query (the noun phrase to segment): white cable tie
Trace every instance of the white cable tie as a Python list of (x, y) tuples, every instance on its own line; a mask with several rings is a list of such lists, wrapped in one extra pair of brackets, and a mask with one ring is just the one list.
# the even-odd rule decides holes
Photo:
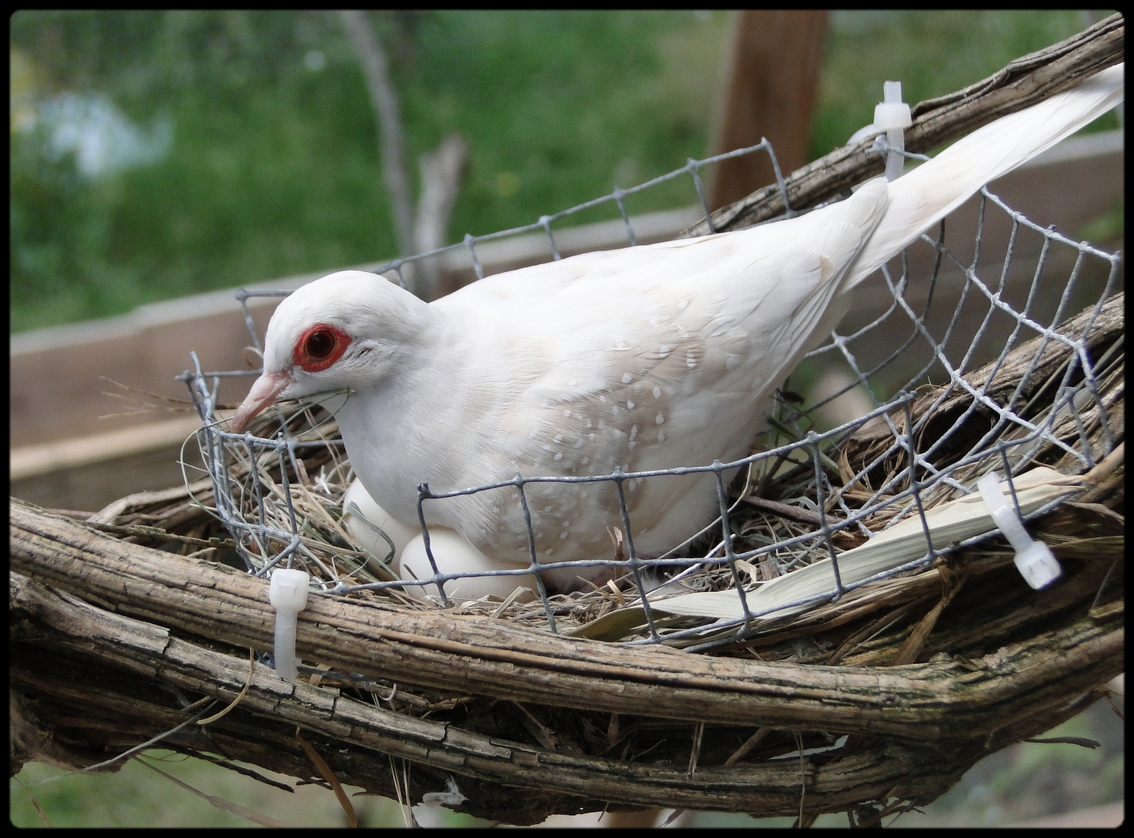
[(296, 682), (298, 673), (295, 648), (297, 620), (297, 614), (306, 607), (308, 596), (308, 586), (311, 576), (304, 571), (291, 569), (278, 569), (272, 572), (268, 599), (276, 610), (274, 656), (276, 673), (285, 681)]
[(1016, 552), (1014, 562), (1026, 582), (1034, 589), (1043, 589), (1061, 575), (1061, 567), (1049, 547), (1045, 543), (1034, 541), (1028, 534), (1021, 519), (1001, 490), (999, 473), (991, 472), (981, 476), (977, 484), (979, 490), (995, 524), (1001, 531)]
[(457, 808), (468, 799), (460, 790), (455, 779), (450, 775), (446, 780), (447, 792), (429, 792), (422, 795), (421, 804), (428, 806), (443, 806), (451, 808)]
[(853, 145), (870, 137), (885, 133), (888, 147), (886, 170), (885, 174), (888, 181), (893, 181), (902, 174), (904, 163), (904, 129), (912, 125), (912, 116), (908, 104), (902, 102), (901, 83), (888, 81), (884, 85), (884, 101), (875, 107), (873, 122), (855, 132), (848, 141), (846, 145)]
[(889, 150), (887, 156), (886, 177), (889, 182), (901, 176), (904, 164), (904, 129), (912, 125), (911, 111), (907, 103), (902, 102), (901, 81), (886, 81), (884, 85), (884, 101), (875, 106), (874, 123), (875, 128), (885, 131)]

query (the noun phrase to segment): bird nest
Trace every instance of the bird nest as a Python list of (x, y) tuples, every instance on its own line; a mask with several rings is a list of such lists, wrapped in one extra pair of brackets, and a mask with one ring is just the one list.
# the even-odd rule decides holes
[[(732, 556), (754, 551), (763, 558), (720, 562), (707, 553), (681, 584), (696, 592), (729, 592), (818, 559), (832, 546), (840, 556), (861, 545), (862, 535), (841, 523), (868, 508), (871, 527), (913, 512), (934, 546), (924, 558), (881, 578), (816, 597), (808, 610), (772, 619), (713, 619), (656, 611), (650, 628), (635, 584), (625, 582), (529, 602), (453, 600), (450, 608), (364, 581), (384, 576), (371, 557), (351, 547), (339, 521), (347, 469), (331, 423), (304, 409), (286, 418), (294, 458), (268, 447), (238, 460), (240, 444), (229, 448), (228, 478), (246, 489), (246, 511), (266, 530), (296, 522), (300, 540), (292, 558), (332, 591), (348, 581), (364, 583), (337, 601), (371, 604), (365, 619), (332, 609), (300, 623), (303, 684), (293, 690), (259, 665), (243, 663), (227, 644), (265, 647), (266, 591), (244, 592), (235, 611), (209, 602), (234, 581), (203, 567), (238, 562), (234, 541), (215, 515), (214, 484), (206, 478), (179, 490), (125, 498), (98, 516), (99, 528), (120, 545), (171, 551), (198, 560), (182, 571), (159, 559), (152, 571), (159, 588), (188, 591), (195, 576), (211, 593), (199, 604), (205, 616), (176, 632), (205, 648), (163, 663), (164, 676), (203, 693), (234, 700), (231, 712), (209, 724), (207, 737), (176, 727), (185, 718), (130, 665), (86, 707), (90, 729), (121, 729), (121, 706), (99, 702), (128, 700), (134, 713), (172, 730), (162, 744), (215, 760), (217, 753), (333, 785), (337, 778), (383, 795), (437, 803), (484, 817), (528, 824), (553, 813), (660, 806), (790, 814), (853, 810), (861, 823), (933, 800), (985, 754), (1055, 726), (1105, 693), (1099, 686), (1123, 669), (1123, 316), (1121, 294), (1056, 329), (1069, 341), (1035, 338), (963, 379), (970, 387), (927, 387), (820, 453), (813, 440), (764, 453), (754, 473), (731, 486)], [(1038, 593), (1025, 585), (1002, 538), (936, 540), (937, 512), (956, 502), (952, 485), (1015, 462), (1024, 474), (1039, 467), (1078, 476), (1075, 495), (1027, 522), (1032, 535), (1053, 547), (1064, 577)], [(86, 625), (75, 629), (89, 645), (92, 637), (138, 652), (138, 641)], [(1046, 429), (1038, 437), (997, 419), (997, 405), (1013, 405), (1017, 420)], [(288, 730), (298, 729), (330, 767), (320, 773)], [(140, 589), (142, 555), (128, 554), (135, 603)], [(121, 566), (94, 601), (113, 604)], [(707, 654), (663, 653), (662, 645), (709, 648)], [(1069, 395), (1074, 411), (1051, 406), (1054, 391)], [(267, 561), (279, 544), (252, 539)], [(240, 627), (260, 622), (260, 634), (246, 641)], [(310, 637), (318, 625), (330, 631), (324, 646)], [(46, 608), (22, 595), (17, 611)], [(925, 458), (926, 440), (947, 440)], [(620, 641), (579, 645), (579, 636)], [(84, 571), (91, 581), (96, 563), (88, 553)], [(1028, 463), (1020, 463), (1021, 438), (1028, 442)], [(393, 771), (384, 753), (403, 759)], [(1096, 361), (1084, 377), (1083, 355)], [(68, 740), (57, 727), (55, 748)]]
[[(203, 435), (202, 457), (225, 465), (221, 500), (214, 480), (188, 484), (188, 496), (166, 507), (190, 528), (165, 531), (209, 540), (226, 537), (218, 506), (243, 523), (224, 561), (241, 567), (239, 552), (259, 573), (286, 564), (307, 571), (325, 592), (367, 598), (383, 597), (405, 608), (487, 616), (572, 636), (623, 642), (651, 643), (730, 654), (759, 648), (762, 659), (801, 659), (794, 640), (905, 602), (920, 579), (923, 597), (937, 598), (941, 569), (960, 560), (968, 576), (1011, 566), (1012, 547), (988, 544), (996, 526), (977, 504), (973, 521), (956, 521), (956, 510), (984, 473), (1027, 475), (1013, 487), (1016, 502), (1028, 513), (1050, 509), (1074, 494), (1109, 498), (1110, 509), (1121, 508), (1121, 482), (1114, 476), (1122, 455), (1123, 294), (1064, 323), (1055, 331), (1064, 341), (1041, 335), (961, 379), (967, 386), (926, 387), (833, 431), (814, 433), (808, 415), (788, 405), (780, 429), (811, 437), (780, 444), (753, 455), (728, 489), (727, 540), (712, 536), (720, 521), (681, 557), (660, 562), (626, 558), (619, 531), (612, 533), (610, 582), (565, 595), (518, 586), (511, 597), (460, 597), (462, 574), (425, 577), (428, 586), (398, 579), (385, 560), (360, 547), (343, 524), (344, 495), (353, 477), (333, 420), (319, 408), (302, 405), (261, 420), (252, 430), (256, 439), (278, 434), (277, 445)], [(910, 546), (857, 568), (849, 557), (875, 533), (885, 533), (904, 520)], [(835, 566), (814, 585), (763, 597), (762, 585), (803, 568), (826, 569)], [(1111, 537), (1110, 513), (1086, 528)], [(1074, 506), (1086, 521), (1102, 509)], [(1095, 359), (1086, 377), (1079, 351)], [(1063, 533), (1050, 536), (1059, 545), (1078, 540)]]
[[(341, 519), (351, 474), (332, 418), (309, 406), (260, 420), (251, 437), (224, 435), (209, 421), (196, 438), (208, 475), (171, 491), (127, 496), (83, 524), (13, 504), (13, 545), (13, 617), (54, 653), (45, 657), (13, 644), (13, 680), (38, 703), (13, 705), (15, 754), (83, 767), (161, 734), (162, 745), (224, 763), (234, 758), (339, 789), (340, 781), (411, 802), (430, 802), (510, 823), (535, 823), (550, 814), (659, 806), (801, 816), (848, 810), (861, 824), (935, 799), (982, 756), (1055, 726), (1104, 694), (1100, 686), (1123, 669), (1124, 340), (1118, 257), (1042, 230), (1003, 208), (1012, 230), (999, 286), (984, 284), (937, 238), (927, 285), (887, 274), (892, 305), (869, 324), (819, 350), (821, 361), (840, 356), (851, 371), (844, 391), (894, 394), (842, 422), (781, 392), (776, 426), (740, 464), (716, 464), (723, 518), (694, 546), (656, 565), (634, 554), (627, 532), (612, 532), (611, 582), (568, 594), (462, 599), (459, 578), (437, 577), (409, 585), (352, 540)], [(286, 684), (240, 649), (270, 649), (272, 616), (261, 574), (278, 565), (305, 569), (323, 592), (300, 615), (301, 684)], [(1060, 580), (1038, 592), (1026, 584), (975, 487), (990, 472), (999, 472), (1010, 510), (1059, 559)], [(1006, 284), (1023, 229), (1043, 238), (1028, 283), (1014, 292)], [(892, 339), (896, 321), (910, 338), (864, 372), (854, 348)], [(62, 655), (78, 683), (94, 684), (82, 696), (46, 686)], [(956, 263), (964, 291), (942, 307), (941, 263)], [(954, 333), (976, 298), (982, 327), (958, 344)], [(1040, 322), (1034, 299), (1039, 282), (1057, 302)], [(899, 356), (915, 368), (883, 387)], [(231, 705), (222, 713), (199, 707), (202, 695)], [(998, 199), (985, 193), (979, 230)], [(205, 376), (193, 376), (192, 387), (209, 402)], [(1066, 303), (1076, 297), (1088, 305), (1068, 319)], [(90, 606), (52, 590), (79, 591)], [(988, 364), (974, 363), (983, 340)], [(1051, 266), (1066, 269), (1061, 288)]]

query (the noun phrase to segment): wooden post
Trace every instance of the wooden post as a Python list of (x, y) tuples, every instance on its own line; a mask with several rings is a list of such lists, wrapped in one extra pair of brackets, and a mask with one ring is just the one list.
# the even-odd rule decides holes
[[(808, 162), (808, 144), (821, 62), (827, 15), (825, 11), (744, 10), (737, 13), (725, 97), (714, 133), (713, 154), (717, 154), (757, 144), (765, 137), (772, 143), (784, 176)], [(774, 171), (767, 156), (759, 153), (719, 163), (714, 172), (709, 197), (710, 209), (716, 209), (740, 199), (756, 189), (774, 182)]]

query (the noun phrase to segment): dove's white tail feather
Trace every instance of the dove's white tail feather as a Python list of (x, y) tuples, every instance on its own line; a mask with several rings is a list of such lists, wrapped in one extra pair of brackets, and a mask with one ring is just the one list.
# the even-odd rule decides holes
[(931, 160), (890, 183), (886, 214), (850, 268), (843, 290), (848, 291), (970, 197), (987, 183), (1006, 174), (1080, 129), (1121, 102), (1124, 90), (1124, 64), (1118, 64), (1096, 74), (1077, 87), (1054, 96), (1036, 105), (1001, 118), (969, 134)]

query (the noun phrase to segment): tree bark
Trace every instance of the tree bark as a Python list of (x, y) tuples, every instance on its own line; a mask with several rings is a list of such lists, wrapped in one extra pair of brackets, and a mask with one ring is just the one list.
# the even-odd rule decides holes
[[(263, 664), (250, 664), (244, 647), (269, 649), (273, 629), (266, 582), (225, 567), (119, 541), (82, 524), (12, 501), (10, 582), (13, 711), (20, 734), (12, 768), (29, 758), (79, 766), (108, 759), (186, 721), (203, 696), (227, 705), (248, 685), (235, 710), (204, 728), (189, 724), (160, 742), (162, 746), (238, 759), (301, 777), (317, 776), (291, 734), (298, 726), (346, 782), (393, 796), (387, 754), (412, 764), (410, 797), (444, 791), (451, 776), (467, 800), (455, 807), (480, 816), (530, 824), (552, 813), (624, 807), (664, 806), (784, 814), (806, 811), (834, 811), (892, 797), (924, 803), (939, 795), (981, 755), (1049, 728), (1085, 706), (1082, 697), (1123, 669), (1122, 605), (1103, 606), (1038, 635), (972, 659), (938, 655), (926, 663), (895, 667), (811, 666), (689, 654), (662, 647), (636, 647), (567, 638), (485, 617), (414, 611), (383, 603), (314, 595), (299, 618), (298, 655), (326, 671), (319, 685), (285, 683)], [(755, 728), (770, 728), (768, 741), (790, 752), (800, 740), (818, 747), (845, 733), (864, 737), (779, 767), (745, 758), (729, 763)], [(662, 760), (619, 758), (642, 725), (668, 725)], [(392, 710), (384, 709), (371, 693), (388, 696), (397, 684)], [(597, 746), (577, 729), (606, 730)], [(707, 722), (703, 739), (695, 749), (694, 727)], [(540, 790), (539, 795), (509, 793), (509, 789)]]

